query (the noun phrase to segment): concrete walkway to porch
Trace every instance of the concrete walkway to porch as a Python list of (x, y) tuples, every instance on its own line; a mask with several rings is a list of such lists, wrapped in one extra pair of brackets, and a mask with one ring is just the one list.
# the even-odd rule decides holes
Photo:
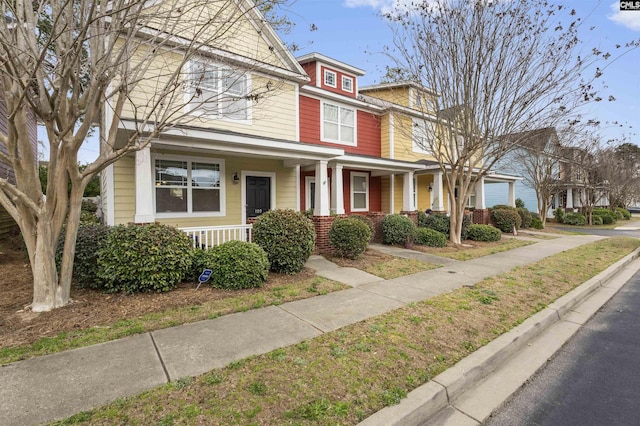
[[(131, 396), (182, 377), (198, 375), (252, 355), (264, 353), (309, 339), (345, 326), (463, 286), (470, 286), (483, 279), (602, 238), (597, 236), (572, 235), (550, 240), (538, 240), (535, 244), (463, 262), (439, 258), (434, 261), (444, 267), (386, 281), (353, 268), (341, 268), (319, 256), (312, 256), (306, 265), (317, 270), (316, 274), (349, 284), (352, 288), (312, 298), (225, 316), (218, 318), (137, 335), (119, 340), (9, 364), (0, 368), (0, 417), (3, 425), (32, 425), (63, 418), (107, 403), (121, 397)], [(421, 258), (433, 263), (433, 256), (397, 248), (375, 246), (376, 249), (405, 257)]]

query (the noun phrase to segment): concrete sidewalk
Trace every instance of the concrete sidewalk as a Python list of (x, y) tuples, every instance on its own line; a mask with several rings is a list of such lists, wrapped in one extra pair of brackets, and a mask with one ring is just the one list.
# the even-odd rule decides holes
[[(305, 340), (339, 328), (460, 287), (473, 285), (483, 279), (602, 238), (597, 236), (573, 235), (551, 240), (540, 240), (535, 244), (465, 262), (448, 261), (438, 258), (444, 267), (387, 281), (351, 268), (341, 268), (320, 257), (312, 256), (307, 265), (317, 270), (316, 274), (349, 284), (354, 288), (312, 298), (226, 316), (211, 320), (160, 330), (115, 341), (15, 363), (0, 368), (0, 415), (3, 425), (30, 425), (63, 418), (183, 377), (198, 375), (251, 355), (261, 354)], [(406, 256), (414, 256), (413, 252), (401, 251)]]

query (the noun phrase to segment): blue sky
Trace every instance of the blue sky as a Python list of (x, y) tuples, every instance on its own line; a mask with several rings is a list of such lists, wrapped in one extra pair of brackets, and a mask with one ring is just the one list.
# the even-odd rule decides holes
[[(380, 11), (392, 6), (394, 2), (411, 0), (297, 0), (288, 8), (287, 15), (297, 25), (289, 35), (283, 35), (284, 42), (297, 42), (301, 49), (295, 55), (317, 52), (365, 70), (367, 74), (360, 79), (360, 85), (377, 84), (384, 72), (384, 65), (390, 62), (380, 53), (383, 47), (392, 43), (391, 31), (380, 15)], [(603, 138), (619, 138), (624, 134), (630, 136), (633, 142), (640, 145), (640, 49), (636, 49), (610, 64), (606, 69), (603, 78), (608, 86), (604, 99), (613, 94), (615, 102), (604, 101), (589, 107), (587, 113), (601, 121), (604, 127)], [(630, 40), (640, 39), (640, 12), (619, 12), (618, 3), (611, 0), (600, 1), (590, 0), (565, 0), (560, 3), (575, 10), (589, 24), (582, 27), (585, 31), (581, 36), (585, 46), (596, 47), (603, 51), (615, 51), (615, 44), (623, 45)], [(92, 161), (98, 154), (97, 143), (92, 139), (80, 151), (80, 162)], [(622, 128), (605, 124), (614, 120), (625, 124)], [(308, 29), (314, 24), (318, 29), (312, 32)], [(596, 27), (591, 31), (587, 31), (591, 26)]]
[[(360, 79), (360, 85), (376, 84), (384, 73), (384, 65), (390, 62), (381, 52), (384, 46), (393, 44), (391, 31), (380, 15), (380, 10), (387, 10), (395, 3), (410, 0), (297, 0), (289, 10), (289, 17), (297, 24), (292, 34), (282, 36), (286, 42), (296, 41), (301, 47), (296, 56), (312, 52), (318, 52), (362, 69), (368, 73)], [(605, 100), (610, 94), (617, 99), (613, 102), (602, 101), (591, 106), (584, 112), (603, 122), (603, 138), (620, 138), (624, 133), (632, 137), (633, 142), (640, 145), (640, 49), (636, 49), (611, 63), (605, 70), (603, 78), (609, 89), (603, 92)], [(586, 0), (556, 0), (560, 4), (576, 9), (577, 15), (587, 22), (581, 28), (581, 39), (589, 50), (593, 47), (616, 54), (615, 45), (640, 39), (640, 11), (619, 12), (619, 2)], [(613, 120), (626, 124), (623, 128), (604, 124)], [(312, 23), (319, 29), (310, 33), (309, 28)]]

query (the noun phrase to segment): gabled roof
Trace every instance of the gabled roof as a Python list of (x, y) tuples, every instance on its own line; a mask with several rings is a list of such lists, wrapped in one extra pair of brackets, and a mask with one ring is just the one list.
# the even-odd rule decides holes
[(556, 143), (558, 147), (560, 146), (557, 133), (554, 127), (548, 127), (510, 134), (504, 137), (516, 141), (517, 145), (529, 150), (538, 151), (543, 151), (547, 145), (548, 141), (551, 139)]
[(303, 64), (313, 62), (321, 62), (349, 73), (358, 76), (363, 76), (366, 72), (363, 70), (337, 60), (316, 52), (307, 54), (297, 57), (298, 64)]
[(410, 88), (427, 93), (434, 95), (438, 95), (436, 92), (428, 88), (426, 88), (414, 82), (410, 81), (400, 81), (396, 82), (381, 83), (376, 85), (363, 86), (365, 87), (359, 87), (359, 91), (371, 91), (390, 90), (397, 89)]

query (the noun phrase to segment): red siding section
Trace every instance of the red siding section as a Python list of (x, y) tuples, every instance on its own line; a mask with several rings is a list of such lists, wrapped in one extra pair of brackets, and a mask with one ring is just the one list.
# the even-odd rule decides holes
[[(299, 102), (300, 128), (300, 137), (302, 142), (313, 143), (320, 143), (320, 100), (315, 99), (304, 96), (300, 96)], [(324, 143), (323, 145), (331, 146), (335, 146), (335, 144), (328, 144)]]
[(357, 116), (357, 147), (354, 153), (372, 156), (381, 157), (381, 133), (380, 118), (373, 114), (362, 111), (358, 111)]
[(382, 188), (381, 177), (370, 177), (369, 182), (369, 212), (382, 212), (382, 201), (381, 196)]
[(314, 86), (316, 85), (317, 78), (316, 73), (316, 62), (312, 62), (310, 63), (306, 63), (301, 65), (304, 70), (309, 76), (311, 80), (310, 79), (310, 84)]
[[(336, 69), (331, 68), (327, 67), (321, 65), (321, 75), (315, 78), (320, 78), (320, 87), (325, 90), (329, 91), (353, 98), (357, 97), (356, 96), (356, 87), (357, 77), (353, 75), (341, 72)], [(324, 74), (325, 70), (331, 71), (336, 73), (336, 88), (327, 85), (325, 85)], [(352, 82), (352, 91), (350, 92), (342, 89), (342, 78), (343, 76), (351, 78)]]

